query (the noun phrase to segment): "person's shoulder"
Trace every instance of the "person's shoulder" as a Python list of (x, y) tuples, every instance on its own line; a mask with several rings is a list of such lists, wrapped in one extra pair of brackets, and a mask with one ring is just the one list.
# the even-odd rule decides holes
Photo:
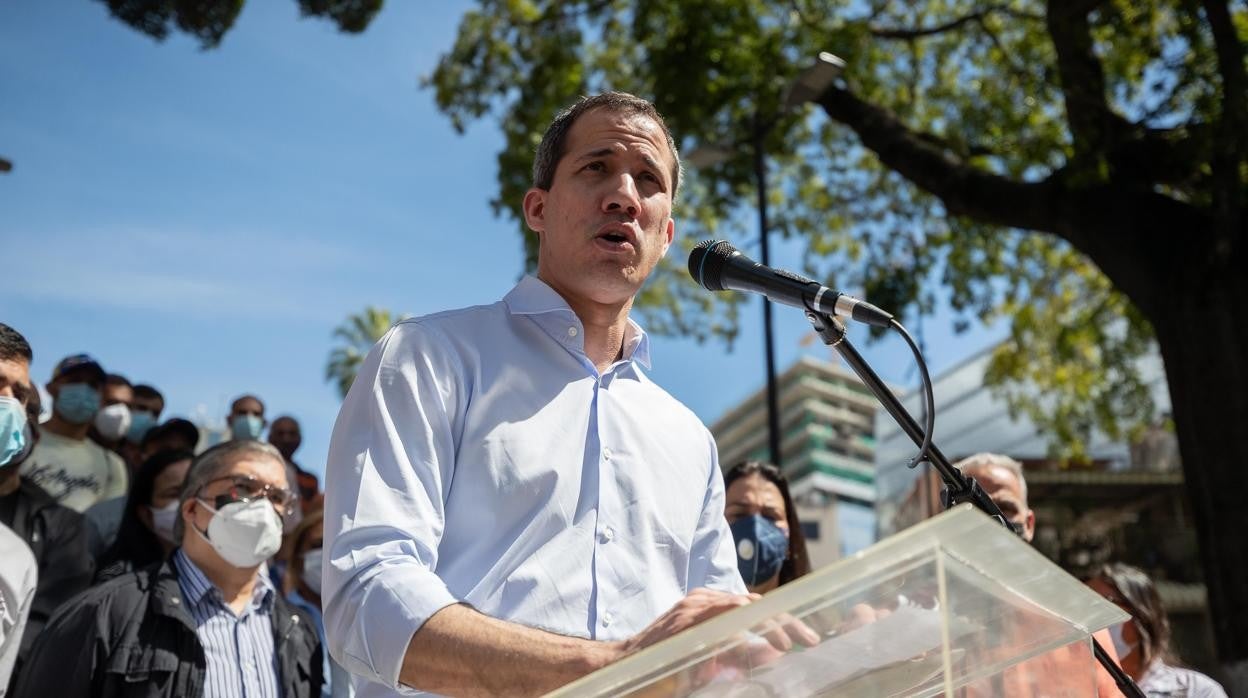
[(395, 324), (393, 331), (403, 334), (411, 334), (423, 331), (439, 331), (444, 332), (465, 328), (479, 328), (481, 323), (503, 318), (507, 313), (506, 305), (502, 300), (495, 303), (462, 307), (404, 319)]
[(1221, 685), (1206, 675), (1191, 669), (1173, 666), (1157, 659), (1138, 683), (1146, 693), (1153, 691), (1160, 693), (1180, 692), (1192, 698), (1226, 698), (1227, 694)]
[(27, 478), (23, 478), (19, 486), (23, 496), (28, 499), (30, 510), (48, 519), (56, 524), (54, 528), (62, 526), (82, 526), (84, 515), (73, 509), (62, 504), (41, 486)]
[(1227, 694), (1222, 686), (1210, 677), (1195, 670), (1177, 667), (1176, 671), (1182, 675), (1182, 682), (1186, 687), (1190, 698), (1226, 698)]
[(405, 319), (395, 324), (381, 340), (383, 355), (392, 359), (415, 355), (429, 357), (439, 355), (467, 356), (495, 335), (506, 321), (506, 308), (502, 302), (492, 304), (466, 307)]
[(154, 572), (150, 569), (143, 569), (118, 576), (91, 587), (64, 603), (57, 611), (56, 615), (84, 618), (92, 618), (99, 622), (106, 622), (108, 627), (115, 628), (137, 615), (141, 615), (141, 609), (146, 608), (149, 597), (155, 587)]
[(86, 439), (84, 442), (87, 446), (87, 448), (98, 455), (102, 455), (107, 462), (112, 466), (125, 468), (125, 461), (115, 452), (96, 443), (90, 439)]

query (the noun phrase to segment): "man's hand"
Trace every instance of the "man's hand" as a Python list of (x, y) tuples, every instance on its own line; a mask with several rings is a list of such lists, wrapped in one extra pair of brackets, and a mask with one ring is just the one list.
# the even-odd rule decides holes
[(748, 604), (759, 597), (757, 594), (740, 595), (703, 588), (699, 588), (694, 590), (638, 634), (623, 642), (621, 648), (624, 655), (632, 654), (645, 647), (649, 646), (720, 614)]
[[(720, 614), (748, 604), (761, 598), (759, 594), (740, 595), (700, 588), (693, 591), (645, 629), (622, 644), (623, 655), (630, 654)], [(819, 635), (804, 624), (788, 615), (784, 614), (763, 624), (756, 629), (775, 649), (784, 652), (792, 648), (795, 641), (809, 647), (819, 643)]]

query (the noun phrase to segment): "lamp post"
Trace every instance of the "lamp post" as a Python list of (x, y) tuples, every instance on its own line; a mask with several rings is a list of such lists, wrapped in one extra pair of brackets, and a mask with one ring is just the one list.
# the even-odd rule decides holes
[[(812, 66), (802, 72), (789, 87), (781, 110), (769, 119), (764, 119), (758, 111), (753, 115), (750, 126), (750, 143), (753, 159), (753, 172), (756, 183), (761, 265), (770, 266), (768, 209), (767, 204), (767, 168), (765, 146), (765, 139), (781, 118), (793, 109), (820, 96), (840, 74), (845, 64), (843, 60), (828, 52), (820, 52)], [(781, 468), (781, 438), (771, 302), (763, 297), (763, 312), (769, 461)], [(738, 143), (700, 146), (687, 153), (686, 161), (695, 167), (702, 168), (713, 166), (734, 157)]]

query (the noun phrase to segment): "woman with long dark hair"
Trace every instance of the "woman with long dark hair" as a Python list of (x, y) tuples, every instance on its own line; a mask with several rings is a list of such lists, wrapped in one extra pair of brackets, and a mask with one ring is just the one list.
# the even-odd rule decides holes
[(809, 573), (811, 568), (804, 537), (786, 478), (775, 465), (757, 461), (745, 461), (735, 465), (725, 473), (725, 514), (733, 533), (737, 551), (738, 567), (750, 592), (764, 593)]
[(173, 534), (173, 526), (179, 515), (178, 503), (182, 485), (194, 455), (188, 450), (164, 450), (156, 453), (143, 462), (132, 477), (130, 489), (114, 543), (101, 557), (95, 579), (98, 583), (161, 561), (176, 547)]
[(1112, 563), (1102, 567), (1088, 583), (1091, 588), (1132, 616), (1130, 620), (1109, 629), (1122, 667), (1136, 682), (1145, 694), (1151, 697), (1226, 698), (1226, 694), (1220, 685), (1204, 674), (1181, 667), (1170, 645), (1170, 624), (1156, 588), (1151, 579), (1140, 569), (1121, 563)]

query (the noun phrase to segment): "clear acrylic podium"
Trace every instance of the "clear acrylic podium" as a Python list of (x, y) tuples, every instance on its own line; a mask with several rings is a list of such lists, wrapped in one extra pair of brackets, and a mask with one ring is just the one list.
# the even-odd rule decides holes
[[(549, 696), (567, 697), (748, 696), (1095, 696), (1096, 663), (1091, 650), (1090, 634), (1129, 617), (998, 524), (965, 504), (770, 593), (761, 600), (712, 619), (564, 687)], [(800, 622), (821, 637), (820, 644), (779, 651), (765, 637)]]

